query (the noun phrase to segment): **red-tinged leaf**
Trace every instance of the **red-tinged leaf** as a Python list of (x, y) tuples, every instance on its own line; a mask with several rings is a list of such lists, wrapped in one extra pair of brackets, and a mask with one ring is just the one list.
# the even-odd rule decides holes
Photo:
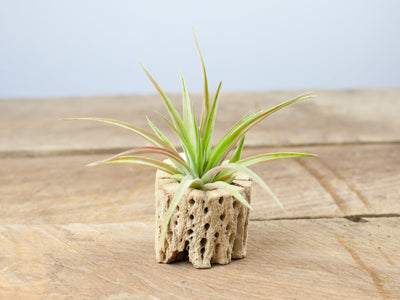
[(262, 154), (250, 157), (237, 161), (237, 164), (239, 164), (246, 167), (266, 161), (275, 159), (286, 158), (298, 157), (313, 156), (317, 156), (314, 154), (303, 153), (287, 152), (278, 152), (276, 153), (272, 153)]
[(172, 175), (179, 173), (180, 173), (178, 169), (177, 169), (171, 165), (162, 161), (146, 157), (136, 156), (122, 156), (110, 161), (100, 161), (89, 164), (88, 165), (88, 166), (92, 166), (101, 164), (122, 163), (138, 164), (143, 165), (161, 170)]
[(125, 151), (109, 158), (101, 161), (99, 162), (103, 163), (117, 159), (120, 157), (135, 154), (144, 153), (148, 153), (161, 154), (166, 156), (172, 160), (177, 162), (178, 164), (182, 166), (188, 171), (188, 167), (186, 162), (185, 161), (179, 154), (179, 153), (166, 149), (154, 147), (139, 147), (141, 148), (136, 148)]
[(63, 120), (85, 120), (94, 121), (111, 124), (111, 125), (115, 125), (119, 127), (127, 129), (141, 136), (156, 146), (164, 148), (173, 150), (170, 145), (169, 145), (159, 138), (151, 133), (147, 131), (127, 123), (121, 121), (103, 118), (67, 118)]

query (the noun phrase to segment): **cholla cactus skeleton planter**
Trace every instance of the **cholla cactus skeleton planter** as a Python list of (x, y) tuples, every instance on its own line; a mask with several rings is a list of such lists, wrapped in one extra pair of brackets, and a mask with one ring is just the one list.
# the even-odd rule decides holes
[[(247, 229), (249, 214), (249, 209), (232, 196), (232, 194), (223, 189), (210, 186), (210, 190), (189, 189), (182, 198), (170, 219), (165, 238), (161, 237), (162, 224), (171, 201), (179, 185), (170, 175), (162, 171), (157, 171), (156, 180), (156, 209), (157, 221), (155, 247), (157, 261), (165, 263), (183, 259), (187, 256), (195, 268), (211, 268), (211, 263), (228, 264), (232, 258), (237, 259), (246, 257), (247, 237)], [(232, 183), (233, 187), (241, 194), (250, 205), (251, 181), (247, 175), (238, 175)]]
[[(249, 166), (272, 159), (293, 157), (312, 156), (312, 154), (287, 152), (261, 154), (241, 159), (245, 135), (249, 130), (271, 114), (290, 104), (313, 97), (309, 94), (300, 96), (269, 109), (245, 116), (240, 120), (212, 148), (212, 139), (221, 84), (217, 88), (214, 99), (210, 101), (206, 71), (198, 43), (195, 37), (203, 71), (204, 83), (204, 94), (203, 107), (199, 124), (196, 118), (182, 74), (181, 76), (183, 91), (183, 113), (181, 117), (169, 98), (147, 70), (141, 66), (162, 97), (170, 116), (170, 120), (163, 117), (179, 138), (183, 153), (179, 153), (166, 136), (148, 119), (148, 123), (154, 134), (129, 124), (115, 120), (100, 118), (73, 118), (76, 119), (97, 121), (114, 125), (127, 129), (141, 136), (153, 144), (153, 147), (142, 147), (129, 150), (107, 159), (89, 164), (90, 167), (98, 164), (121, 163), (140, 164), (158, 169), (156, 180), (156, 208), (157, 212), (155, 249), (157, 262), (167, 263), (188, 257), (195, 268), (209, 268), (212, 263), (227, 264), (234, 258), (242, 258), (246, 256), (247, 228), (250, 204), (251, 179), (262, 186), (276, 201), (282, 207), (281, 203), (261, 178), (248, 168)], [(160, 154), (168, 158), (168, 162), (139, 155), (140, 153)]]

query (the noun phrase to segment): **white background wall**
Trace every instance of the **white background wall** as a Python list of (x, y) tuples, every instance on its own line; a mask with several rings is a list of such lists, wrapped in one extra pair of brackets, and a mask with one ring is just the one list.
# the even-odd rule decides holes
[(191, 30), (195, 27), (206, 63), (212, 87), (216, 87), (218, 81), (223, 79), (225, 91), (249, 90), (381, 87), (400, 86), (400, 0), (328, 0), (244, 1), (222, 0), (183, 1), (173, 0), (164, 1), (94, 0), (0, 0), (0, 98), (119, 94), (154, 93), (153, 88), (138, 65), (136, 57), (145, 65), (168, 92), (179, 92), (178, 70), (183, 71), (191, 91), (200, 91), (202, 86), (200, 67)]

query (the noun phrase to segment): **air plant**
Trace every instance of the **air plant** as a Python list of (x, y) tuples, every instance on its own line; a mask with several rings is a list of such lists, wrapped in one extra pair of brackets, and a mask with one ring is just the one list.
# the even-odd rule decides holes
[[(248, 167), (268, 160), (293, 157), (314, 156), (313, 154), (289, 152), (281, 152), (261, 154), (245, 158), (241, 158), (246, 133), (255, 126), (273, 113), (289, 105), (315, 96), (311, 94), (305, 94), (280, 104), (270, 109), (257, 112), (243, 117), (213, 146), (212, 142), (214, 127), (222, 82), (221, 81), (211, 102), (210, 98), (206, 70), (202, 56), (196, 36), (194, 36), (201, 63), (204, 83), (204, 96), (200, 123), (196, 121), (194, 109), (190, 100), (185, 81), (181, 73), (180, 76), (182, 85), (183, 105), (183, 112), (181, 116), (170, 99), (149, 72), (140, 64), (146, 74), (161, 96), (171, 119), (161, 116), (178, 136), (183, 153), (180, 153), (163, 132), (147, 118), (148, 123), (154, 133), (139, 128), (121, 121), (103, 118), (72, 118), (67, 120), (91, 120), (115, 125), (129, 130), (149, 141), (154, 146), (136, 148), (121, 153), (104, 160), (97, 161), (87, 165), (90, 166), (117, 163), (139, 164), (158, 169), (167, 173), (180, 184), (170, 204), (163, 223), (161, 234), (162, 240), (165, 234), (167, 226), (173, 213), (186, 191), (190, 188), (204, 190), (220, 188), (229, 192), (244, 205), (251, 208), (249, 204), (245, 199), (231, 184), (237, 172), (242, 172), (248, 175), (276, 200), (278, 205), (283, 208), (282, 204), (264, 181)], [(139, 155), (144, 153), (153, 154), (160, 154), (168, 158), (169, 162)]]

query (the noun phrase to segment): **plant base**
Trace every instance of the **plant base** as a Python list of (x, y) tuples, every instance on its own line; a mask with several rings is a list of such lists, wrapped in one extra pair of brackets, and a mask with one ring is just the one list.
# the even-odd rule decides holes
[[(165, 215), (179, 184), (176, 180), (172, 179), (168, 174), (157, 170), (156, 181), (156, 212), (157, 218), (156, 222), (155, 247), (157, 262), (168, 263), (188, 258), (195, 268), (210, 268), (212, 263), (221, 264), (228, 264), (232, 259), (237, 259), (246, 257), (247, 239), (247, 230), (249, 214), (249, 209), (226, 191), (222, 189), (218, 189), (206, 191), (194, 189), (190, 189), (186, 192), (173, 214), (168, 225), (164, 241), (161, 240), (161, 229)], [(250, 204), (250, 194), (251, 182), (248, 176), (239, 175), (232, 184), (246, 199)]]

